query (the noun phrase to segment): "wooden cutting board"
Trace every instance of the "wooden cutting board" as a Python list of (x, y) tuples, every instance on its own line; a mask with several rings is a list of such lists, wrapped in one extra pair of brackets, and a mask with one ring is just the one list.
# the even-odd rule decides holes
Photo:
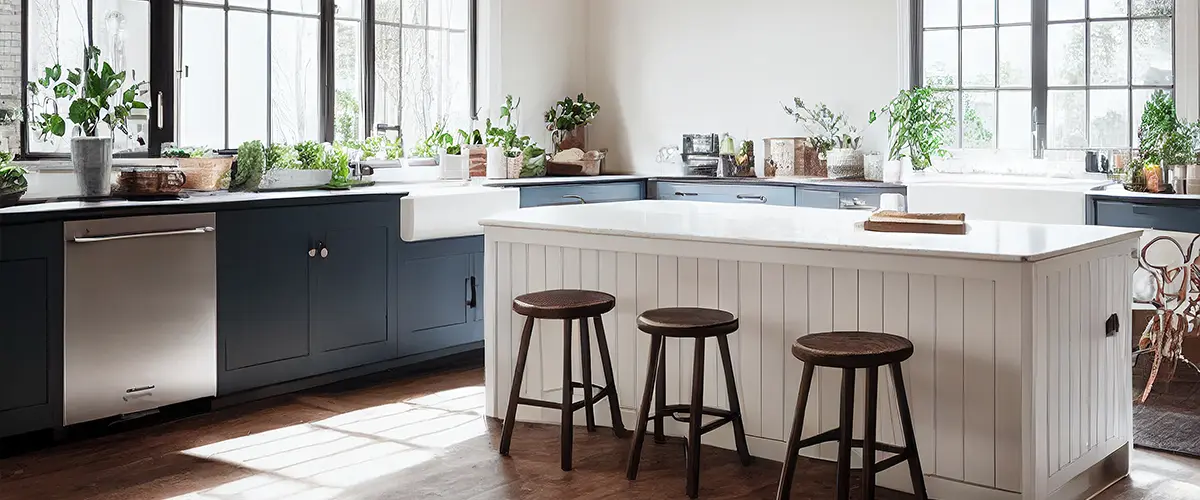
[(959, 213), (909, 213), (890, 211), (880, 211), (871, 215), (863, 226), (867, 231), (933, 234), (964, 235), (967, 231), (965, 219), (965, 214)]

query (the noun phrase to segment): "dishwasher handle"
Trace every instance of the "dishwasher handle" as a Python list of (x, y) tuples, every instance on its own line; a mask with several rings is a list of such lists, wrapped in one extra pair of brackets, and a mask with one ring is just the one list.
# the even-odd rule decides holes
[(125, 234), (95, 237), (75, 237), (70, 241), (81, 244), (147, 238), (171, 236), (192, 235), (197, 235), (210, 233), (216, 230), (212, 227), (201, 227), (192, 229)]

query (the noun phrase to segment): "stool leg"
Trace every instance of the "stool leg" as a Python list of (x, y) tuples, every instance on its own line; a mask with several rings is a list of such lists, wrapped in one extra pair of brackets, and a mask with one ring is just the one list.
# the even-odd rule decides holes
[[(717, 338), (726, 384), (730, 410), (735, 415), (732, 422), (733, 426), (735, 443), (741, 463), (745, 466), (750, 465), (753, 460), (748, 450), (740, 405), (740, 399), (738, 395), (727, 334)], [(693, 366), (693, 370), (703, 370), (702, 365)], [(696, 339), (696, 343), (704, 343), (704, 339)]]
[(917, 443), (901, 368), (899, 363), (891, 364), (891, 370), (897, 396), (901, 422), (905, 441), (905, 446), (908, 456), (907, 460), (915, 496), (920, 500), (927, 500), (928, 496), (924, 481), (917, 448)]
[[(700, 476), (701, 430), (703, 423), (703, 406), (705, 341), (698, 339), (695, 343), (693, 367), (693, 375), (689, 414), (689, 431), (687, 447), (687, 493), (690, 498), (697, 498)], [(663, 359), (660, 358), (660, 366)]]
[(591, 363), (591, 356), (589, 336), (589, 330), (587, 319), (579, 319), (580, 331), (581, 367), (582, 371), (583, 387), (587, 428), (588, 432), (595, 432), (596, 428), (592, 398), (593, 394)]
[(627, 479), (632, 480), (636, 479), (640, 462), (640, 457), (648, 423), (649, 412), (652, 401), (658, 358), (657, 354), (662, 344), (662, 337), (658, 335), (651, 335), (650, 355), (648, 356), (647, 377), (644, 388), (641, 403), (638, 408), (638, 415), (636, 419), (634, 436), (627, 466)]
[(876, 434), (878, 383), (878, 367), (871, 367), (867, 371), (864, 432), (862, 478), (862, 498), (867, 499), (873, 499), (875, 494), (875, 484)]
[(664, 338), (658, 352), (658, 359), (655, 392), (655, 429), (654, 436), (655, 442), (661, 444), (666, 442), (664, 427), (664, 423), (666, 418), (665, 412), (666, 400), (666, 363), (665, 353), (667, 344), (667, 340)]
[(796, 465), (798, 461), (799, 445), (801, 440), (807, 400), (810, 392), (814, 369), (814, 365), (805, 363), (797, 400), (795, 413), (787, 448), (776, 497), (777, 500), (784, 500), (789, 499)]
[(853, 433), (853, 424), (855, 388), (855, 369), (843, 369), (843, 373), (840, 416), (840, 432), (836, 482), (837, 500), (849, 500), (850, 496), (851, 461), (851, 456)]
[(572, 467), (573, 433), (573, 414), (572, 405), (573, 401), (571, 348), (572, 342), (572, 322), (568, 319), (564, 324), (564, 331), (563, 342), (564, 346), (563, 357), (561, 425), (560, 433), (561, 447), (561, 470), (570, 471)]
[(617, 438), (625, 438), (628, 433), (623, 426), (611, 360), (606, 337), (604, 330), (602, 318), (598, 316), (593, 318), (596, 329), (596, 334), (599, 352), (606, 385), (608, 389), (607, 397), (610, 410), (613, 430)]
[(503, 424), (501, 441), (499, 453), (506, 457), (509, 453), (519, 397), (523, 381), (523, 377), (526, 365), (534, 322), (534, 318), (527, 316), (522, 333), (515, 372), (513, 378), (506, 414)]

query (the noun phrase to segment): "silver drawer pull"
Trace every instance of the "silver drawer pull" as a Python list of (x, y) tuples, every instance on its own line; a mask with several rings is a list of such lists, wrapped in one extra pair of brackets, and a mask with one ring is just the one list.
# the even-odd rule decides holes
[(576, 195), (565, 195), (561, 198), (565, 199), (576, 200), (581, 204), (586, 204), (587, 202), (582, 196)]
[(193, 229), (129, 234), (95, 237), (77, 237), (72, 240), (75, 243), (93, 243), (122, 240), (183, 235), (199, 235), (214, 232), (216, 228), (210, 227), (202, 227)]
[(758, 195), (746, 195), (740, 194), (735, 197), (739, 200), (748, 202), (763, 203), (767, 202), (766, 196)]
[(675, 191), (675, 196), (683, 197), (692, 196), (698, 196), (698, 193), (684, 192)]

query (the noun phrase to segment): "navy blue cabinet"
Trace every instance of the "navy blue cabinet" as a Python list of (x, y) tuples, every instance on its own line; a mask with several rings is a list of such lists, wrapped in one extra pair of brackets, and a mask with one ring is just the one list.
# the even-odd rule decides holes
[(404, 356), (420, 354), (483, 340), (483, 284), (483, 237), (469, 237), (402, 244), (398, 277), (400, 313), (399, 355)]
[(1088, 199), (1089, 223), (1097, 225), (1151, 229), (1192, 233), (1200, 233), (1200, 203), (1191, 203), (1185, 198), (1176, 200), (1147, 197), (1126, 199), (1106, 199), (1094, 196)]
[(0, 387), (0, 437), (54, 427), (61, 423), (62, 371), (62, 285), (63, 281), (62, 242), (62, 226), (59, 222), (42, 224), (0, 227), (0, 379), (5, 381)]
[(399, 201), (338, 204), (223, 212), (218, 214), (218, 394), (223, 395), (380, 361), (396, 356), (393, 256), (399, 232)]

